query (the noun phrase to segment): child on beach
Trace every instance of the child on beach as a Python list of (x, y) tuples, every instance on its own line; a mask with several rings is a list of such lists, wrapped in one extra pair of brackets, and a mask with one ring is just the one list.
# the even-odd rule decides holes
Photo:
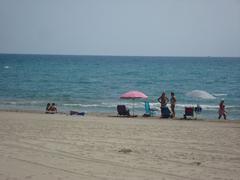
[(219, 119), (223, 116), (226, 121), (226, 113), (225, 109), (224, 100), (222, 99), (219, 105), (219, 115), (218, 119)]

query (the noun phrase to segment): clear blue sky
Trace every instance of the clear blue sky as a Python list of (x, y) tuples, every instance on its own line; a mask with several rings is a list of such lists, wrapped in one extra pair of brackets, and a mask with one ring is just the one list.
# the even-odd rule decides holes
[(26, 53), (49, 54), (73, 54), (96, 55), (130, 55), (163, 56), (234, 56), (240, 57), (240, 0), (0, 0), (0, 53)]

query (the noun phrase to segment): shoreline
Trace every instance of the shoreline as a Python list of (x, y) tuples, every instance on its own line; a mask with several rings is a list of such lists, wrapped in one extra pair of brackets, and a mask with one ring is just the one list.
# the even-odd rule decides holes
[[(97, 109), (93, 108), (85, 108), (87, 107), (82, 108), (78, 107), (80, 108), (72, 107), (74, 108), (69, 107), (63, 108), (62, 106), (58, 106), (59, 113), (68, 114), (71, 110), (76, 111), (86, 112), (89, 114), (97, 114), (95, 113), (102, 114), (108, 114), (113, 115), (117, 114), (117, 110), (116, 107), (112, 107), (108, 109), (106, 108), (101, 108)], [(18, 106), (20, 107), (15, 107), (1, 106), (0, 109), (0, 111), (13, 111), (22, 112), (20, 111), (27, 112), (44, 112), (46, 107), (45, 106), (33, 107), (24, 107)], [(203, 110), (199, 115), (198, 113), (197, 118), (199, 118), (203, 120), (209, 120), (207, 119), (213, 120), (217, 120), (218, 116), (218, 109), (216, 108), (215, 110), (203, 109)], [(227, 119), (233, 121), (240, 120), (239, 112), (236, 110), (231, 110), (227, 108), (227, 112), (229, 112), (227, 115)], [(184, 107), (183, 109), (176, 109), (176, 115), (177, 119), (179, 119), (183, 118), (184, 111)], [(143, 109), (139, 109), (135, 112), (138, 116), (142, 116), (145, 112), (145, 110)], [(158, 116), (160, 116), (160, 111), (159, 111), (155, 114)], [(130, 110), (130, 114), (131, 112), (131, 108), (127, 103), (127, 106)]]
[[(118, 116), (117, 113), (98, 112), (85, 112), (87, 113), (83, 116), (100, 117), (107, 117), (114, 118), (129, 119), (127, 118), (141, 119), (154, 120), (152, 119), (163, 120), (167, 120), (186, 121), (194, 121), (213, 122), (229, 122), (240, 123), (240, 119), (238, 120), (230, 120), (218, 119), (200, 118), (196, 119), (196, 118), (185, 119), (177, 117), (173, 119), (171, 118), (160, 118), (158, 115), (150, 117), (143, 117), (142, 115), (138, 115), (135, 117), (126, 117)], [(36, 114), (46, 114), (45, 111), (37, 110), (28, 110), (10, 109), (0, 109), (0, 113), (3, 112), (23, 113)], [(59, 115), (64, 115), (68, 116), (79, 117), (75, 115), (70, 115), (69, 113), (63, 112), (58, 112), (54, 114), (50, 114), (50, 115), (54, 115), (58, 114)]]

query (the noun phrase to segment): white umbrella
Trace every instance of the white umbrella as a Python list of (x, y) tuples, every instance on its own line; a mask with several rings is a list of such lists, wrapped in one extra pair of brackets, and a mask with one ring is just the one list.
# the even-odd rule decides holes
[[(197, 99), (199, 99), (212, 100), (217, 98), (215, 97), (209, 93), (205, 91), (201, 90), (195, 90), (191, 91), (185, 94), (189, 97), (195, 98)], [(198, 108), (199, 108), (197, 112), (196, 110), (196, 114), (201, 112), (202, 109), (201, 108), (198, 104), (197, 107)]]
[(216, 97), (215, 97), (209, 93), (205, 91), (201, 90), (195, 90), (191, 91), (185, 94), (188, 96), (193, 98), (204, 99), (211, 99), (209, 100), (213, 99), (216, 99)]

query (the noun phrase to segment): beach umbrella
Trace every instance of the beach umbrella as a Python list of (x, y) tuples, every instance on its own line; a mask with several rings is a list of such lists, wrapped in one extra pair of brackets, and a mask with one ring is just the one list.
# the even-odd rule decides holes
[(188, 96), (193, 98), (202, 99), (206, 99), (207, 101), (207, 99), (211, 100), (212, 99), (216, 99), (216, 97), (215, 97), (209, 93), (205, 91), (201, 90), (195, 90), (191, 91), (185, 94)]
[(121, 99), (131, 99), (133, 102), (133, 107), (132, 105), (133, 111), (133, 117), (134, 115), (134, 105), (135, 99), (146, 99), (149, 97), (147, 96), (142, 92), (138, 91), (133, 90), (135, 91), (130, 91), (125, 93), (120, 96)]
[[(185, 94), (189, 97), (190, 97), (198, 99), (211, 100), (216, 99), (216, 97), (215, 97), (209, 93), (205, 91), (201, 90), (195, 90), (191, 91)], [(202, 109), (201, 108), (199, 104), (197, 105), (196, 116), (198, 112), (199, 113), (200, 113)]]

